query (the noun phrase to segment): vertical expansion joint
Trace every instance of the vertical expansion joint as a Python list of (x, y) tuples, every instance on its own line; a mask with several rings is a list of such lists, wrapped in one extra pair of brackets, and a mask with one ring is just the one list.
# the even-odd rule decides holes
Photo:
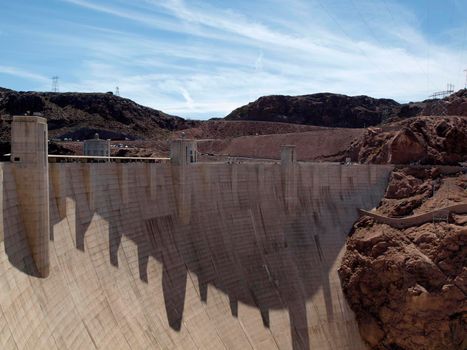
[(281, 148), (281, 170), (282, 176), (283, 192), (285, 203), (287, 210), (291, 212), (295, 209), (298, 204), (298, 188), (296, 162), (296, 150), (294, 145), (283, 145)]
[(281, 147), (281, 164), (284, 165), (290, 165), (294, 163), (296, 163), (296, 146), (294, 145), (284, 145), (282, 146)]
[(32, 256), (36, 265), (38, 274), (42, 277), (46, 277), (49, 272), (49, 185), (48, 162), (48, 141), (47, 122), (45, 118), (33, 116), (14, 116), (12, 124), (11, 135), (11, 156), (18, 197), (18, 202), (25, 231), (25, 235), (31, 251)]

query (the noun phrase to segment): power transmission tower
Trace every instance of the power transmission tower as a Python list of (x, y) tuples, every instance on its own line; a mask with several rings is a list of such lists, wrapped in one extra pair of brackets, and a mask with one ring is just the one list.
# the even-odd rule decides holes
[(58, 82), (59, 78), (58, 76), (53, 76), (52, 79), (52, 92), (58, 92), (59, 90)]
[(120, 91), (118, 85), (115, 90), (115, 94), (116, 96), (120, 96)]
[(439, 91), (432, 94), (429, 98), (433, 100), (430, 106), (430, 110), (428, 114), (428, 115), (437, 116), (446, 116), (447, 114), (447, 109), (446, 105), (443, 100), (446, 97), (450, 95), (454, 92), (454, 85), (450, 83), (447, 84), (447, 89), (443, 91)]
[(464, 70), (464, 71), (466, 75), (465, 83), (464, 88), (465, 89), (467, 89), (467, 69)]

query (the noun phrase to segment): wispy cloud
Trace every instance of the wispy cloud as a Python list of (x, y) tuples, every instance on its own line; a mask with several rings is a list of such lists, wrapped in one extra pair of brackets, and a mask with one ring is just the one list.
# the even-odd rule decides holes
[(255, 61), (255, 71), (261, 71), (263, 68), (263, 59), (264, 55), (262, 50)]
[[(292, 0), (285, 2), (274, 0), (261, 2), (241, 1), (222, 5), (205, 2), (177, 0), (102, 1), (98, 3), (87, 0), (61, 0), (71, 8), (86, 11), (77, 17), (66, 15), (61, 21), (67, 20), (65, 30), (58, 31), (53, 28), (39, 30), (30, 29), (29, 38), (52, 46), (58, 52), (69, 52), (70, 61), (61, 74), (61, 90), (102, 91), (113, 90), (118, 84), (122, 95), (159, 109), (186, 117), (200, 118), (224, 116), (235, 108), (266, 94), (302, 94), (326, 91), (350, 94), (366, 94), (378, 97), (387, 97), (405, 101), (423, 98), (434, 90), (442, 89), (448, 80), (461, 86), (465, 40), (465, 27), (453, 25), (449, 31), (443, 32), (443, 41), (433, 41), (422, 28), (423, 18), (403, 3), (390, 0), (339, 2)], [(28, 73), (17, 69), (15, 73), (45, 86), (50, 86), (50, 81), (32, 69)], [(457, 12), (467, 8), (465, 4), (456, 0)]]
[(5, 74), (17, 77), (35, 81), (41, 83), (45, 83), (49, 82), (50, 84), (50, 78), (48, 78), (42, 75), (26, 70), (17, 67), (0, 65), (0, 74)]

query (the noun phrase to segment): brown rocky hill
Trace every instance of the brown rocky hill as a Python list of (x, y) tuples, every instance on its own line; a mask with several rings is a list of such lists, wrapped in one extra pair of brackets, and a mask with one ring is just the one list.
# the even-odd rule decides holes
[(246, 105), (238, 108), (225, 117), (226, 120), (254, 120), (295, 123), (300, 124), (307, 124), (319, 126), (360, 128), (379, 124), (385, 117), (397, 115), (401, 107), (396, 101), (389, 99), (377, 99), (366, 96), (348, 96), (339, 94), (327, 93), (319, 93), (310, 95), (296, 96), (291, 96), (275, 95), (262, 97), (257, 100)]
[(355, 140), (342, 156), (350, 156), (352, 160), (364, 163), (374, 163), (383, 164), (387, 163), (400, 164), (418, 163), (425, 164), (454, 164), (467, 161), (467, 117), (454, 116), (450, 117), (432, 117), (424, 116), (407, 119), (399, 122), (390, 123), (379, 128), (370, 128), (360, 137)]
[[(347, 242), (347, 248), (339, 272), (344, 292), (351, 308), (355, 311), (362, 337), (373, 350), (394, 349), (416, 350), (421, 349), (431, 350), (444, 349), (463, 350), (467, 348), (467, 324), (466, 320), (467, 290), (467, 214), (455, 214), (416, 226), (400, 229), (376, 222), (372, 218), (363, 217), (354, 225), (354, 229)], [(381, 214), (393, 216), (429, 213), (436, 209), (467, 202), (467, 174), (443, 174), (440, 168), (424, 168), (409, 167), (393, 171), (385, 197), (376, 211)]]
[(421, 103), (413, 104), (413, 106), (418, 105), (418, 108), (422, 108), (419, 114), (426, 115), (437, 115), (441, 113), (448, 115), (467, 116), (467, 89), (462, 89), (441, 100), (426, 100)]
[[(116, 96), (111, 93), (81, 93), (21, 92), (0, 88), (0, 115), (23, 115), (27, 113), (39, 113), (48, 120), (50, 137), (66, 137), (76, 139), (83, 139), (91, 137), (95, 132), (99, 132), (103, 138), (122, 139), (156, 139), (167, 136), (169, 132), (195, 126), (198, 124), (151, 108), (142, 106), (128, 99)], [(1, 127), (0, 140), (9, 142), (9, 123), (3, 118)]]
[(359, 128), (388, 123), (418, 116), (433, 116), (448, 115), (467, 116), (467, 89), (463, 89), (443, 99), (430, 99), (419, 102), (413, 102), (402, 104), (390, 99), (377, 99), (366, 96), (350, 96), (328, 93), (322, 93), (299, 96), (291, 96), (275, 95), (262, 97), (255, 101), (236, 109), (226, 116), (225, 120), (249, 120), (272, 121), (314, 125), (318, 126)]

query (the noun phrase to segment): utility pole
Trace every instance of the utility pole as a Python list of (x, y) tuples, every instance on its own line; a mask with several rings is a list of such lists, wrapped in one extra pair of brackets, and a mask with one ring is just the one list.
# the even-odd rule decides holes
[(58, 82), (59, 78), (58, 76), (53, 76), (52, 79), (52, 92), (58, 92), (59, 90)]

